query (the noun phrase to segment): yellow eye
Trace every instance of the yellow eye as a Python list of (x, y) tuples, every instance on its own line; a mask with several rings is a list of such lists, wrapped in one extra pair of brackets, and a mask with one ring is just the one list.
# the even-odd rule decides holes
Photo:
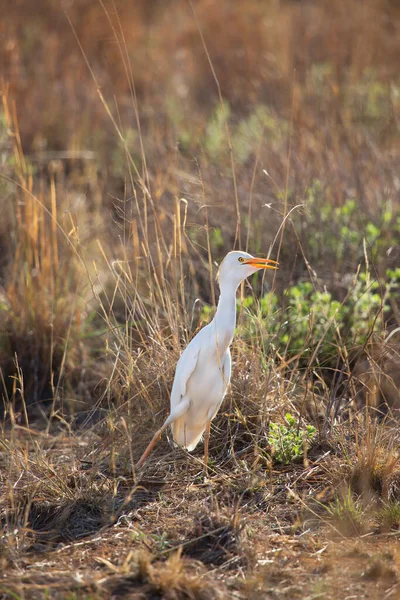
[(239, 256), (238, 261), (242, 263), (243, 261), (244, 263), (244, 258), (242, 257), (240, 257)]

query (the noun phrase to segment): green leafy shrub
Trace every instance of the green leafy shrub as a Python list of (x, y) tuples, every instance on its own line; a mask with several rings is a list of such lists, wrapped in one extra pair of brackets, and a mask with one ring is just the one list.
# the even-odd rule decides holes
[(315, 290), (310, 282), (299, 282), (298, 284), (287, 289), (285, 293), (288, 303), (287, 318), (285, 329), (281, 336), (281, 345), (290, 349), (290, 353), (296, 353), (300, 352), (308, 354), (310, 350), (314, 350), (315, 345), (319, 344), (319, 353), (322, 357), (332, 353), (337, 337), (336, 329), (337, 325), (344, 317), (345, 309), (338, 301), (333, 299), (332, 294), (326, 290), (322, 291)]
[(248, 340), (261, 339), (263, 349), (266, 354), (277, 349), (282, 356), (292, 357), (297, 354), (300, 366), (307, 365), (312, 354), (317, 364), (329, 366), (337, 355), (339, 345), (349, 348), (364, 344), (372, 331), (381, 331), (384, 327), (385, 316), (391, 309), (391, 305), (398, 295), (400, 276), (400, 268), (386, 270), (386, 282), (371, 281), (368, 272), (347, 279), (345, 300), (341, 302), (335, 298), (333, 292), (326, 289), (317, 290), (310, 281), (301, 281), (285, 290), (281, 298), (275, 292), (268, 292), (258, 301), (252, 296), (247, 296), (241, 304), (246, 313), (245, 318), (239, 321), (238, 332), (242, 339)]
[(298, 420), (288, 412), (285, 419), (286, 424), (270, 423), (268, 441), (271, 447), (273, 456), (276, 462), (283, 464), (288, 464), (303, 456), (305, 445), (309, 445), (315, 434), (316, 428), (309, 424), (305, 427), (301, 428)]
[(395, 243), (397, 215), (390, 200), (379, 203), (373, 216), (366, 211), (359, 211), (360, 203), (358, 197), (347, 198), (341, 205), (337, 206), (332, 201), (332, 191), (328, 186), (324, 186), (321, 181), (315, 179), (305, 192), (305, 202), (306, 210), (304, 215), (296, 211), (293, 217), (302, 236), (302, 244), (309, 262), (316, 268), (327, 260), (332, 264), (332, 272), (347, 272), (349, 266), (363, 262), (367, 251), (371, 263), (378, 264), (380, 259), (389, 247)]

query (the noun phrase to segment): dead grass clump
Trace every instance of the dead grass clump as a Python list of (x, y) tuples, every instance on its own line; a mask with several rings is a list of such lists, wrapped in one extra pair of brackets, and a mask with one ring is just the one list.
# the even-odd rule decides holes
[(365, 579), (376, 580), (385, 580), (393, 584), (398, 580), (398, 574), (396, 570), (393, 566), (388, 564), (380, 559), (376, 559), (367, 568), (362, 575)]
[(336, 497), (326, 508), (328, 518), (335, 530), (345, 537), (357, 537), (368, 531), (369, 522), (363, 501), (353, 493), (350, 488), (343, 486)]
[(385, 339), (379, 340), (375, 335), (372, 343), (368, 345), (363, 354), (357, 361), (353, 370), (353, 375), (357, 390), (357, 407), (368, 407), (372, 414), (376, 414), (381, 418), (387, 415), (397, 417), (400, 409), (400, 345), (397, 340), (385, 341)]
[(8, 569), (14, 568), (15, 563), (12, 550), (3, 539), (0, 542), (0, 568), (1, 572), (5, 572), (7, 568)]
[[(324, 488), (315, 495), (312, 505), (314, 516), (318, 515), (332, 524), (335, 531), (346, 537), (358, 536), (368, 532), (387, 531), (397, 528), (400, 521), (399, 500), (400, 478), (400, 465), (396, 442), (397, 432), (381, 424), (371, 423), (366, 424), (362, 419), (354, 418), (351, 424), (346, 422), (337, 425), (330, 440), (332, 445), (329, 449), (330, 458), (323, 463), (324, 475)], [(310, 459), (316, 460), (311, 452)]]
[(172, 600), (191, 599), (206, 600), (210, 595), (215, 597), (217, 594), (212, 590), (209, 582), (204, 582), (196, 575), (190, 575), (185, 569), (185, 563), (181, 558), (181, 554), (178, 550), (178, 552), (169, 557), (165, 563), (157, 563), (157, 567), (153, 567), (150, 571), (149, 575), (149, 579), (155, 591), (159, 593), (161, 598), (166, 597)]
[(235, 519), (225, 519), (220, 515), (198, 514), (195, 518), (194, 528), (188, 537), (188, 541), (183, 542), (183, 555), (200, 561), (206, 565), (210, 565), (219, 566), (227, 564), (233, 566), (243, 562), (243, 555), (241, 545), (241, 539), (242, 529)]
[(384, 503), (379, 513), (381, 528), (383, 532), (388, 532), (394, 530), (399, 530), (400, 526), (400, 500), (391, 500)]
[(170, 555), (166, 561), (154, 561), (150, 554), (143, 551), (133, 555), (129, 568), (133, 573), (122, 577), (118, 576), (108, 582), (107, 587), (113, 596), (136, 599), (145, 598), (172, 600), (204, 600), (220, 598), (219, 586), (211, 583), (206, 579), (200, 577), (194, 568), (190, 569), (190, 563), (181, 558), (181, 551), (180, 550)]
[(110, 504), (102, 498), (91, 495), (60, 503), (42, 502), (32, 501), (28, 517), (28, 523), (35, 533), (37, 541), (56, 543), (77, 540), (91, 535), (110, 522)]
[(359, 456), (352, 469), (350, 477), (350, 484), (355, 493), (365, 497), (374, 497), (379, 498), (385, 501), (396, 500), (400, 481), (400, 459), (397, 452), (393, 448), (378, 444), (377, 446), (372, 446), (361, 451)]

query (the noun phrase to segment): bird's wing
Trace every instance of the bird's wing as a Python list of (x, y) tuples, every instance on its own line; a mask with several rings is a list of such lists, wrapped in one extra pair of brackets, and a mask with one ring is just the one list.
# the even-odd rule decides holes
[(229, 384), (231, 376), (231, 358), (230, 349), (228, 348), (226, 353), (224, 359), (222, 366), (222, 372), (224, 380), (225, 392)]
[(207, 418), (212, 419), (215, 417), (221, 405), (227, 391), (228, 386), (230, 381), (231, 373), (231, 356), (229, 347), (223, 357), (221, 364), (221, 373), (223, 380), (223, 391), (221, 396), (218, 402), (213, 404), (210, 406), (207, 414)]
[(179, 403), (186, 392), (187, 382), (195, 369), (200, 351), (200, 344), (194, 343), (196, 339), (195, 337), (181, 355), (178, 361), (176, 368), (174, 380), (171, 392), (170, 404), (171, 412)]

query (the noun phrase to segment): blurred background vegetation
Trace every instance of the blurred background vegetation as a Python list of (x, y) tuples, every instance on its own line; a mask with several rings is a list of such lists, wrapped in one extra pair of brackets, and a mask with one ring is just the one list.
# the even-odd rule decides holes
[(328, 401), (362, 397), (365, 386), (378, 406), (383, 397), (394, 407), (400, 396), (397, 388), (400, 264), (399, 166), (400, 162), (400, 4), (394, 0), (299, 0), (162, 0), (36, 0), (3, 1), (0, 52), (2, 109), (0, 113), (0, 359), (3, 412), (13, 421), (42, 416), (60, 421), (95, 407), (140, 406), (152, 414), (167, 399), (176, 357), (194, 331), (211, 317), (218, 294), (215, 282), (216, 265), (230, 249), (238, 248), (279, 259), (281, 267), (273, 282), (254, 277), (241, 291), (240, 337), (233, 354), (241, 370), (257, 349), (262, 372), (274, 367), (315, 385)]

